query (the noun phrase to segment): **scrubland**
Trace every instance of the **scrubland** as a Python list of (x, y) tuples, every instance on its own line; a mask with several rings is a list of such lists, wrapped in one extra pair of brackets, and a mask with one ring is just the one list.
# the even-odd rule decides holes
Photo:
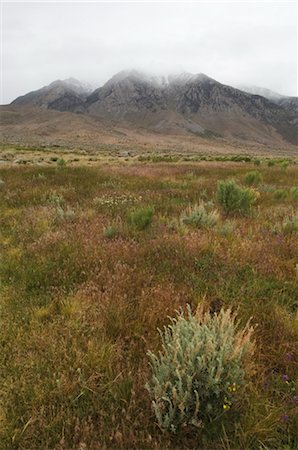
[[(297, 351), (298, 347), (298, 215), (298, 165), (291, 162), (186, 161), (136, 160), (73, 167), (58, 160), (51, 166), (36, 165), (24, 166), (3, 165), (0, 171), (1, 220), (0, 303), (1, 324), (0, 333), (1, 352), (0, 381), (0, 449), (161, 449), (293, 449), (298, 447)], [(202, 303), (235, 310), (242, 325), (250, 319), (254, 329), (255, 348), (251, 373), (237, 393), (232, 407), (223, 411), (220, 423), (213, 423), (200, 429), (187, 428), (174, 434), (159, 429), (145, 385), (151, 377), (147, 351), (158, 352), (161, 347), (159, 332), (181, 308), (194, 310)], [(222, 207), (218, 201), (218, 182), (234, 178), (237, 184), (253, 191), (255, 200), (251, 209), (241, 214)]]

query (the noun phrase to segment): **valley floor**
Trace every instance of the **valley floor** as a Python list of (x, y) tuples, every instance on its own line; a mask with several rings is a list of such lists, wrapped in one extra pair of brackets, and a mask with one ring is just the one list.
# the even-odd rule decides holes
[[(0, 378), (0, 449), (141, 449), (293, 449), (298, 447), (297, 369), (298, 365), (298, 238), (298, 166), (293, 160), (283, 161), (263, 159), (235, 160), (177, 160), (171, 156), (134, 158), (127, 156), (89, 160), (90, 154), (82, 156), (41, 152), (29, 157), (17, 157), (10, 146), (3, 151), (14, 156), (3, 159), (0, 169), (0, 244), (1, 254), (0, 269), (1, 361)], [(150, 376), (147, 350), (158, 351), (161, 343), (158, 331), (188, 303), (193, 310), (203, 301), (209, 304), (215, 301), (238, 310), (239, 320), (244, 324), (252, 317), (256, 346), (254, 369), (231, 409), (227, 411), (219, 428), (212, 424), (199, 431), (190, 430), (171, 436), (160, 431), (157, 426), (145, 385)], [(260, 172), (260, 178), (253, 188), (258, 197), (250, 213), (245, 216), (224, 214), (217, 201), (217, 181), (233, 178), (239, 185), (245, 185), (248, 171)], [(195, 205), (202, 203), (208, 211), (218, 211), (216, 223), (202, 226), (188, 224), (182, 219)]]

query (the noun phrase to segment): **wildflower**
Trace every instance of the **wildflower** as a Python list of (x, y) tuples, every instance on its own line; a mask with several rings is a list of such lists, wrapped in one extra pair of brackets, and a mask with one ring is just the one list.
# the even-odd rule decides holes
[(282, 377), (282, 381), (283, 381), (288, 384), (289, 380), (289, 376), (287, 374), (283, 374)]
[(292, 353), (287, 353), (286, 356), (287, 361), (293, 361), (294, 357)]
[(230, 409), (230, 405), (225, 403), (224, 405), (223, 403), (223, 409), (226, 410)]
[(287, 423), (289, 420), (289, 415), (287, 414), (283, 414), (281, 417), (281, 421), (285, 423)]
[(237, 387), (236, 383), (233, 383), (230, 387), (229, 385), (228, 391), (229, 389), (229, 392), (236, 392), (237, 388)]

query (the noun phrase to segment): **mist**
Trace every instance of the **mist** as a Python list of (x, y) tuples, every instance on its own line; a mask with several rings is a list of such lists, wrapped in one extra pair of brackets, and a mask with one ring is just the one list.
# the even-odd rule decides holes
[(251, 85), (265, 87), (285, 95), (297, 95), (297, 5), (291, 2), (265, 3), (256, 2), (244, 3), (128, 3), (2, 3), (2, 78), (1, 103), (6, 104), (19, 96), (48, 84), (57, 79), (72, 77), (91, 83), (96, 89), (121, 70), (134, 69), (159, 75), (184, 72), (198, 73), (202, 72), (223, 83), (233, 85)]

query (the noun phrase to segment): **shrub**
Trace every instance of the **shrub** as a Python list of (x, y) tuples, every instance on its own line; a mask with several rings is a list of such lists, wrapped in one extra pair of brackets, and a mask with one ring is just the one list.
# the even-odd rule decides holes
[(218, 229), (219, 234), (222, 236), (228, 236), (234, 233), (235, 226), (233, 222), (229, 221), (225, 221), (222, 226)]
[(261, 162), (261, 160), (259, 159), (255, 159), (254, 161), (254, 165), (259, 166), (260, 166)]
[(76, 216), (76, 213), (71, 207), (67, 206), (66, 208), (60, 207), (62, 206), (57, 206), (55, 209), (55, 216), (56, 220), (61, 221), (65, 221), (72, 222), (74, 221)]
[(181, 216), (181, 222), (188, 225), (191, 225), (198, 228), (209, 227), (213, 227), (218, 223), (219, 219), (219, 213), (215, 210), (208, 212), (206, 208), (204, 203), (199, 204), (201, 205), (190, 206), (185, 210)]
[(292, 187), (290, 191), (291, 198), (294, 200), (298, 200), (298, 187)]
[(273, 167), (275, 165), (275, 161), (273, 160), (269, 160), (268, 163), (268, 167)]
[(252, 328), (247, 325), (243, 330), (239, 330), (236, 321), (236, 315), (232, 313), (230, 309), (222, 310), (217, 314), (212, 315), (208, 312), (204, 313), (202, 308), (198, 309), (196, 315), (192, 315), (189, 307), (185, 318), (182, 312), (176, 319), (172, 319), (171, 324), (161, 332), (162, 350), (158, 355), (148, 352), (152, 373), (152, 378), (146, 387), (152, 398), (152, 404), (159, 427), (164, 430), (175, 432), (185, 426), (193, 426), (199, 428), (218, 417), (224, 411), (232, 406), (235, 392), (243, 385), (247, 367), (248, 357), (254, 347), (251, 341)]
[(283, 169), (287, 169), (287, 168), (289, 165), (289, 161), (285, 160), (281, 162), (281, 166)]
[(61, 207), (65, 202), (63, 196), (58, 193), (55, 190), (48, 195), (48, 199), (49, 203), (50, 203), (56, 206), (60, 206)]
[(259, 184), (262, 180), (262, 176), (260, 172), (256, 171), (249, 171), (245, 176), (244, 180), (245, 184), (249, 185), (250, 186)]
[(117, 237), (118, 235), (118, 230), (115, 226), (111, 225), (107, 227), (106, 227), (103, 232), (104, 237), (108, 239), (113, 239)]
[(130, 224), (137, 229), (141, 231), (142, 230), (146, 229), (151, 223), (153, 218), (154, 210), (152, 207), (143, 207), (145, 208), (140, 208), (135, 210), (131, 212), (128, 219)]
[(218, 181), (217, 200), (218, 202), (226, 214), (233, 214), (237, 213), (244, 214), (248, 213), (257, 197), (256, 192), (251, 189), (243, 188), (236, 184), (235, 180), (229, 180), (225, 181)]
[(57, 165), (60, 167), (64, 167), (66, 165), (66, 161), (62, 158), (59, 158), (57, 161)]
[(275, 190), (273, 195), (275, 200), (283, 200), (288, 196), (288, 192), (284, 189), (279, 189)]
[(284, 220), (282, 225), (283, 231), (285, 231), (287, 233), (298, 232), (298, 215), (290, 217), (289, 217)]

